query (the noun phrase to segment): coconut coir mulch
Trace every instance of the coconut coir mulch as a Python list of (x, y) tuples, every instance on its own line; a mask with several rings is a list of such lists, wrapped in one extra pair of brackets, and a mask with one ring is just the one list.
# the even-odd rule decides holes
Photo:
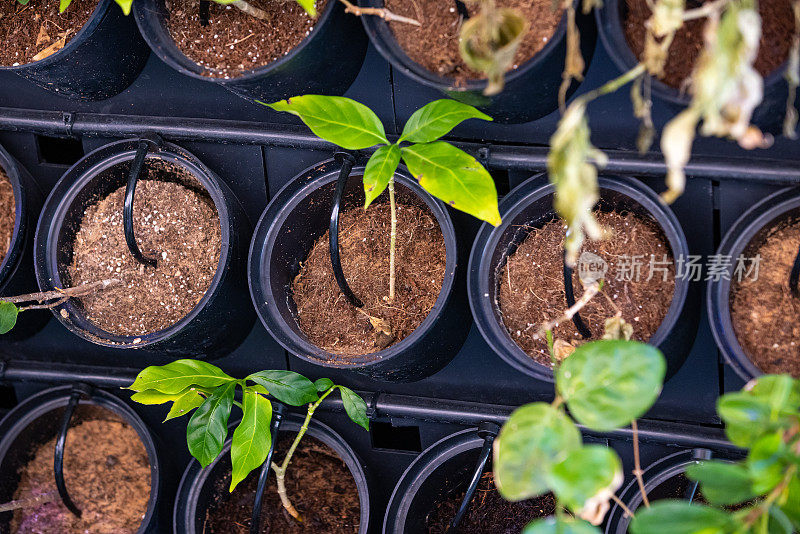
[[(343, 271), (353, 292), (364, 303), (363, 312), (388, 322), (395, 343), (410, 335), (423, 321), (437, 300), (443, 283), (446, 260), (444, 238), (435, 217), (428, 211), (413, 205), (397, 204), (396, 277), (396, 294), (393, 302), (387, 302), (389, 283), (390, 209), (388, 203), (376, 203), (367, 209), (355, 208), (343, 212), (340, 217), (340, 253)], [(384, 348), (366, 315), (351, 305), (340, 291), (334, 277), (330, 261), (327, 231), (314, 245), (292, 285), (299, 326), (312, 344), (332, 353), (342, 355), (360, 355), (374, 353)]]
[[(384, 5), (394, 13), (414, 19), (422, 23), (419, 27), (405, 23), (395, 22), (390, 23), (390, 27), (398, 43), (410, 58), (433, 73), (462, 82), (468, 80), (485, 78), (484, 74), (471, 70), (461, 59), (458, 43), (461, 21), (453, 0), (385, 0)], [(560, 8), (554, 11), (552, 0), (497, 0), (497, 6), (503, 8), (512, 8), (518, 10), (530, 24), (529, 30), (521, 42), (511, 69), (517, 68), (533, 57), (547, 44), (554, 33), (562, 17), (562, 12)], [(479, 12), (478, 6), (468, 5), (468, 10), (472, 16)]]
[(789, 276), (800, 245), (800, 220), (782, 222), (769, 231), (760, 242), (750, 245), (744, 255), (747, 259), (761, 255), (757, 280), (746, 276), (740, 283), (737, 276), (732, 279), (730, 300), (731, 318), (737, 338), (751, 360), (765, 373), (788, 373), (800, 379), (800, 324), (796, 319), (800, 314), (800, 300), (792, 295), (789, 288)]
[[(359, 532), (360, 520), (360, 501), (356, 484), (351, 473), (344, 462), (333, 450), (317, 440), (305, 435), (293, 456), (285, 478), (288, 497), (304, 519), (301, 524), (286, 512), (277, 493), (274, 472), (270, 473), (263, 497), (260, 520), (262, 533), (299, 534), (353, 534)], [(215, 483), (214, 492), (202, 530), (206, 534), (248, 534), (259, 473), (257, 469), (237, 486), (233, 493), (229, 493), (230, 472)], [(294, 439), (294, 435), (281, 437), (277, 445), (275, 457), (278, 464), (282, 461), (281, 451), (287, 450)]]
[(73, 259), (68, 271), (71, 284), (76, 285), (108, 279), (119, 279), (123, 283), (80, 299), (88, 319), (106, 331), (120, 335), (135, 336), (162, 330), (177, 322), (193, 309), (203, 297), (215, 275), (219, 263), (221, 243), (221, 227), (213, 201), (185, 167), (149, 157), (136, 189), (134, 204), (134, 232), (140, 248), (145, 255), (155, 253), (157, 267), (144, 266), (135, 260), (128, 249), (124, 236), (122, 211), (125, 191), (124, 185), (87, 209), (73, 243)]
[[(57, 497), (53, 501), (30, 508), (17, 509), (14, 513), (11, 532), (18, 534), (131, 534), (137, 531), (147, 510), (151, 488), (150, 465), (147, 453), (135, 429), (109, 413), (106, 418), (85, 420), (68, 430), (64, 460), (64, 477), (70, 496), (82, 513), (80, 519), (73, 515)], [(23, 499), (56, 491), (53, 464), (56, 437), (37, 447), (30, 462), (20, 470), (20, 482), (13, 499)]]
[[(492, 472), (486, 472), (482, 476), (467, 513), (459, 525), (458, 532), (474, 534), (519, 534), (527, 524), (535, 519), (551, 516), (555, 513), (556, 505), (553, 495), (549, 493), (539, 497), (519, 502), (510, 502), (503, 499), (495, 487)], [(436, 503), (426, 520), (427, 534), (445, 534), (463, 499), (465, 491), (455, 493)]]
[[(600, 339), (603, 334), (605, 320), (614, 316), (618, 308), (622, 313), (622, 318), (633, 326), (633, 339), (647, 341), (656, 332), (671, 305), (675, 284), (675, 269), (671, 251), (662, 230), (653, 221), (642, 218), (632, 213), (596, 212), (596, 217), (600, 224), (610, 232), (610, 238), (598, 241), (586, 240), (580, 252), (593, 252), (608, 263), (608, 270), (601, 294), (596, 295), (579, 313), (592, 333), (592, 339)], [(565, 226), (562, 221), (551, 221), (538, 229), (534, 228), (509, 258), (498, 274), (499, 304), (504, 323), (512, 338), (524, 351), (539, 363), (551, 366), (546, 340), (535, 338), (542, 322), (559, 319), (567, 308), (562, 272)], [(565, 321), (553, 329), (554, 339), (560, 339), (575, 344), (583, 340), (572, 321)], [(663, 272), (655, 271), (649, 281), (651, 254), (658, 263), (663, 261), (666, 253), (668, 265), (653, 265), (667, 270), (665, 281)], [(576, 270), (572, 278), (576, 302), (580, 299), (583, 289)], [(638, 256), (640, 275), (638, 283), (632, 269), (633, 261), (624, 257), (632, 258)], [(618, 275), (631, 274), (632, 280), (617, 280)]]
[[(180, 50), (193, 61), (205, 68), (204, 74), (211, 77), (230, 78), (238, 76), (245, 72), (268, 64), (286, 55), (304, 40), (314, 28), (316, 20), (311, 18), (295, 0), (247, 0), (251, 5), (265, 11), (269, 15), (266, 20), (253, 17), (230, 5), (226, 6), (211, 2), (209, 8), (209, 23), (205, 26), (201, 25), (198, 0), (167, 0), (168, 16), (167, 25), (171, 36)], [(324, 11), (329, 0), (317, 0), (317, 18)]]
[(0, 3), (0, 41), (3, 45), (0, 49), (0, 66), (16, 66), (32, 62), (36, 56), (49, 48), (53, 53), (61, 49), (67, 43), (72, 40), (86, 23), (98, 4), (98, 0), (73, 0), (66, 12), (59, 14), (59, 0), (31, 0), (24, 6), (18, 2), (6, 0)]
[[(770, 74), (787, 60), (795, 27), (791, 0), (769, 0), (759, 2), (759, 11), (762, 18), (762, 36), (755, 65), (756, 70), (763, 76)], [(684, 82), (690, 75), (703, 47), (703, 29), (707, 19), (696, 19), (685, 23), (677, 33), (669, 49), (664, 75), (661, 79), (666, 84), (675, 88), (682, 88)], [(645, 44), (645, 23), (651, 14), (646, 0), (626, 0), (627, 11), (623, 23), (626, 38), (632, 50), (637, 57), (642, 58)]]
[(16, 216), (15, 211), (16, 206), (13, 188), (7, 176), (3, 172), (0, 168), (0, 263), (10, 249), (11, 242), (13, 234)]

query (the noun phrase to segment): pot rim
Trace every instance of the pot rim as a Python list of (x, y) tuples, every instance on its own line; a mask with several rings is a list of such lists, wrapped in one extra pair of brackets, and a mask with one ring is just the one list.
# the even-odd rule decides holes
[[(94, 388), (89, 399), (81, 399), (79, 405), (94, 405), (115, 413), (135, 429), (147, 453), (150, 465), (150, 494), (146, 512), (136, 534), (144, 534), (155, 516), (160, 495), (161, 475), (161, 466), (154, 440), (147, 426), (135, 411), (120, 399), (104, 390)], [(30, 423), (56, 409), (66, 406), (73, 390), (72, 386), (62, 386), (43, 390), (29, 397), (7, 413), (0, 422), (0, 460), (5, 458), (13, 442)]]
[[(719, 281), (709, 280), (707, 287), (706, 304), (712, 333), (718, 347), (726, 362), (743, 380), (748, 381), (765, 373), (755, 365), (739, 342), (732, 323), (730, 307), (731, 280), (725, 280), (723, 276)], [(764, 228), (789, 211), (800, 208), (800, 188), (789, 187), (780, 190), (764, 198), (752, 206), (739, 217), (724, 236), (716, 253), (736, 257), (743, 253), (754, 237)]]
[[(454, 290), (457, 262), (457, 244), (453, 224), (442, 203), (423, 190), (402, 163), (395, 172), (395, 180), (422, 200), (437, 220), (445, 243), (446, 257), (445, 271), (441, 289), (433, 307), (422, 322), (411, 334), (387, 348), (376, 352), (359, 355), (347, 355), (347, 362), (341, 361), (344, 356), (323, 350), (295, 332), (279, 313), (274, 313), (274, 307), (267, 305), (275, 300), (270, 290), (265, 289), (263, 282), (270, 280), (269, 256), (276, 244), (278, 231), (292, 210), (312, 192), (337, 180), (340, 167), (333, 159), (327, 159), (311, 166), (296, 175), (273, 197), (256, 226), (248, 257), (248, 281), (252, 300), (262, 324), (275, 339), (290, 353), (312, 364), (341, 369), (368, 368), (400, 355), (427, 334), (446, 307)], [(350, 176), (361, 176), (366, 165), (360, 164), (353, 167)]]
[[(475, 323), (487, 344), (507, 363), (517, 370), (543, 381), (553, 383), (554, 377), (552, 369), (539, 363), (525, 353), (510, 336), (504, 324), (496, 320), (495, 311), (498, 305), (490, 300), (490, 282), (494, 275), (491, 257), (498, 246), (503, 233), (518, 214), (525, 210), (530, 203), (553, 194), (555, 187), (540, 180), (543, 174), (533, 176), (516, 188), (501, 201), (499, 208), (504, 222), (498, 227), (482, 225), (473, 243), (468, 270), (468, 290), (470, 305)], [(688, 256), (689, 251), (684, 232), (676, 216), (647, 185), (632, 178), (607, 174), (598, 176), (599, 190), (608, 189), (627, 197), (643, 207), (659, 225), (667, 240), (674, 258)], [(647, 343), (656, 347), (665, 341), (680, 317), (690, 289), (690, 281), (676, 278), (672, 300), (666, 314), (659, 327)]]
[[(82, 310), (71, 299), (60, 306), (50, 309), (54, 316), (69, 330), (84, 339), (103, 346), (126, 349), (141, 349), (173, 337), (199, 315), (212, 298), (225, 277), (225, 266), (229, 262), (233, 247), (228, 223), (230, 216), (224, 193), (215, 174), (191, 153), (172, 143), (164, 142), (157, 152), (148, 153), (148, 158), (162, 159), (187, 169), (208, 193), (215, 206), (221, 231), (220, 258), (215, 274), (203, 296), (188, 313), (176, 322), (164, 329), (139, 335), (128, 336), (109, 333), (90, 321)], [(137, 139), (127, 139), (113, 142), (95, 149), (69, 168), (58, 181), (45, 201), (37, 226), (34, 247), (35, 266), (37, 282), (42, 291), (64, 286), (61, 280), (57, 255), (58, 237), (68, 211), (78, 196), (96, 177), (99, 172), (133, 159), (137, 149)], [(79, 317), (88, 322), (96, 332), (90, 332), (72, 322), (72, 317)], [(61, 310), (65, 311), (67, 317), (62, 316)]]
[(26, 172), (4, 148), (0, 145), (0, 169), (7, 177), (13, 189), (15, 204), (15, 217), (14, 226), (8, 251), (0, 264), (0, 287), (6, 284), (14, 274), (23, 252), (23, 242), (29, 226), (27, 219), (28, 212), (27, 203), (27, 195), (20, 176), (22, 172)]

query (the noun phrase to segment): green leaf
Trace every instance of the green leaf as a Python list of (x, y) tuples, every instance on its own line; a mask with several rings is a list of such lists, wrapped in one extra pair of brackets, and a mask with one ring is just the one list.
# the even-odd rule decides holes
[(587, 501), (605, 492), (605, 502), (618, 489), (623, 480), (622, 468), (621, 463), (616, 453), (608, 447), (599, 445), (586, 445), (572, 451), (560, 462), (554, 465), (547, 475), (548, 485), (564, 505), (577, 514), (583, 509)]
[(475, 118), (492, 121), (491, 117), (471, 106), (451, 99), (441, 99), (429, 103), (413, 113), (406, 123), (398, 143), (405, 141), (413, 143), (426, 143), (433, 142), (449, 132), (464, 120)]
[(29, 1), (30, 0), (17, 0), (19, 4), (23, 5), (27, 5)]
[(317, 16), (316, 5), (316, 0), (297, 0), (297, 3), (307, 12), (310, 17), (314, 18)]
[(706, 460), (688, 467), (686, 473), (689, 478), (699, 482), (702, 494), (710, 504), (721, 506), (737, 504), (755, 497), (751, 479), (746, 468), (741, 465), (717, 460)]
[(763, 494), (772, 490), (782, 479), (787, 468), (786, 447), (783, 441), (783, 431), (778, 431), (766, 435), (757, 440), (753, 445), (746, 460), (747, 467), (753, 482), (753, 490), (758, 494)]
[(250, 472), (263, 464), (268, 454), (271, 443), (270, 425), (272, 414), (272, 406), (270, 401), (259, 394), (252, 387), (245, 387), (243, 394), (243, 415), (241, 421), (233, 433), (231, 449), (232, 473), (230, 488), (231, 492)]
[(793, 524), (790, 518), (779, 507), (771, 506), (768, 511), (769, 516), (768, 521), (768, 532), (771, 534), (792, 534), (795, 532)]
[(717, 404), (717, 412), (725, 423), (725, 431), (730, 441), (739, 447), (748, 448), (761, 436), (767, 433), (772, 427), (770, 420), (770, 408), (768, 404), (761, 400), (753, 397), (744, 392), (734, 392), (720, 397)]
[(205, 400), (196, 390), (190, 388), (189, 390), (175, 400), (164, 421), (165, 422), (172, 419), (180, 417), (187, 414), (194, 409), (197, 408), (203, 404)]
[(733, 529), (735, 522), (725, 511), (697, 504), (693, 504), (686, 501), (662, 500), (654, 503), (648, 508), (639, 508), (628, 530), (633, 534), (651, 534), (655, 532), (661, 532), (673, 534), (714, 534), (726, 532)]
[(365, 209), (385, 190), (390, 180), (393, 176), (396, 170), (400, 160), (400, 148), (395, 144), (383, 146), (377, 149), (369, 159), (364, 172), (363, 181), (365, 196)]
[(0, 334), (4, 334), (10, 331), (15, 326), (19, 311), (18, 307), (13, 303), (6, 301), (0, 301)]
[(784, 513), (792, 522), (797, 529), (800, 529), (800, 477), (795, 476), (791, 478), (786, 491), (785, 498), (785, 502), (781, 505), (781, 509)]
[(449, 205), (496, 226), (502, 222), (498, 211), (497, 196), (494, 181), (486, 169), (474, 158), (465, 152), (443, 141), (413, 145), (401, 149), (402, 158), (411, 172), (425, 190)]
[(115, 0), (122, 10), (124, 14), (124, 15), (128, 16), (130, 14), (133, 0)]
[(71, 3), (72, 0), (60, 0), (59, 9), (59, 13), (64, 13)]
[(334, 383), (328, 378), (320, 378), (314, 382), (317, 392), (322, 393), (333, 387)]
[(578, 519), (567, 517), (562, 518), (548, 517), (548, 518), (536, 520), (528, 524), (522, 532), (522, 534), (600, 534), (600, 530), (586, 522)]
[(135, 391), (154, 390), (164, 393), (171, 394), (179, 393), (189, 387), (194, 385), (208, 388), (212, 388), (235, 380), (217, 367), (204, 361), (188, 359), (183, 359), (161, 366), (150, 366), (141, 371), (132, 385), (128, 388)]
[(339, 386), (344, 408), (349, 418), (355, 423), (369, 431), (369, 419), (366, 414), (367, 406), (364, 400), (357, 394), (349, 388), (343, 386)]
[(305, 377), (295, 372), (279, 370), (266, 370), (249, 375), (246, 379), (257, 383), (263, 386), (278, 400), (289, 405), (296, 406), (312, 403), (318, 400), (317, 390), (314, 383)]
[(556, 386), (559, 393), (564, 399), (573, 417), (580, 423), (594, 430), (606, 432), (627, 425), (647, 412), (658, 397), (662, 387), (666, 366), (664, 358), (659, 350), (649, 345), (633, 341), (615, 340), (602, 340), (586, 343), (580, 346), (561, 364), (556, 373)]
[(227, 433), (227, 424), (232, 407), (236, 382), (231, 382), (218, 387), (197, 409), (189, 421), (187, 427), (187, 442), (190, 453), (199, 461), (202, 467), (206, 467), (221, 453)]
[(383, 126), (378, 117), (366, 106), (348, 98), (342, 97), (315, 95), (303, 95), (269, 104), (259, 102), (277, 111), (288, 112), (298, 116), (318, 137), (349, 150), (360, 150), (380, 144), (388, 144)]
[(188, 388), (176, 394), (167, 394), (154, 390), (145, 390), (134, 393), (131, 397), (132, 401), (145, 405), (157, 405), (169, 402), (173, 402), (189, 390)]
[(581, 445), (581, 435), (574, 423), (561, 411), (546, 403), (541, 402), (524, 405), (513, 412), (501, 430), (494, 444), (494, 453), (493, 466), (496, 484), (501, 495), (508, 500), (517, 501), (543, 494), (549, 490), (547, 477), (553, 465), (564, 460), (571, 451), (578, 449)]

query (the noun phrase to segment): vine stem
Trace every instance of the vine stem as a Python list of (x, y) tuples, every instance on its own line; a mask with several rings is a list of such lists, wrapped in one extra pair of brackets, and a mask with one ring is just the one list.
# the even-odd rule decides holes
[(285, 484), (285, 475), (293, 455), (301, 440), (307, 431), (312, 417), (315, 411), (326, 397), (335, 390), (335, 386), (330, 388), (316, 401), (309, 405), (305, 419), (286, 455), (280, 467), (272, 461), (271, 467), (275, 473), (278, 493), (282, 504), (289, 514), (299, 522), (303, 523), (303, 518), (293, 505), (289, 499)]
[(349, 0), (341, 0), (339, 1), (345, 5), (345, 12), (356, 16), (367, 15), (372, 15), (377, 16), (389, 22), (395, 21), (410, 24), (417, 26), (421, 26), (420, 22), (414, 19), (394, 14), (394, 13), (385, 8), (377, 8), (361, 7), (353, 5)]
[(631, 423), (633, 439), (634, 461), (634, 472), (645, 506), (649, 508), (650, 506), (649, 500), (645, 488), (642, 476), (642, 472), (640, 460), (638, 434), (638, 426), (635, 418)]
[(390, 204), (391, 218), (389, 265), (390, 272), (389, 277), (389, 293), (388, 300), (390, 303), (394, 301), (395, 295), (396, 276), (395, 263), (396, 241), (396, 229), (397, 225), (396, 206), (394, 180), (393, 176), (389, 181), (388, 187)]
[(584, 292), (580, 299), (572, 306), (565, 311), (563, 315), (555, 320), (547, 321), (541, 325), (535, 337), (538, 339), (545, 335), (547, 331), (552, 329), (562, 322), (568, 321), (586, 305), (600, 290), (599, 283), (595, 282), (585, 287)]
[(618, 77), (607, 82), (602, 86), (592, 91), (586, 93), (582, 96), (580, 98), (587, 102), (587, 103), (599, 97), (616, 91), (620, 88), (629, 83), (646, 72), (646, 68), (643, 63), (639, 63), (633, 68)]
[(625, 513), (626, 516), (632, 517), (635, 515), (634, 514), (630, 509), (616, 494), (612, 494), (611, 498), (614, 502), (620, 506)]
[(57, 491), (52, 491), (43, 494), (11, 501), (0, 505), (0, 513), (11, 511), (22, 508), (29, 508), (54, 501), (58, 499), (59, 495)]
[(51, 291), (39, 292), (9, 297), (4, 297), (0, 300), (16, 304), (30, 302), (38, 302), (38, 304), (20, 307), (19, 311), (39, 309), (47, 309), (55, 307), (66, 302), (69, 298), (85, 296), (93, 293), (121, 283), (121, 280), (115, 279), (108, 279), (63, 289), (57, 288)]

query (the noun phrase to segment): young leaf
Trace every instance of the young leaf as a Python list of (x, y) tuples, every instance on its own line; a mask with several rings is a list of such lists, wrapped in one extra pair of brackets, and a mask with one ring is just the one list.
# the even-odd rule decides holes
[(640, 508), (630, 525), (629, 530), (632, 534), (651, 534), (655, 532), (667, 532), (671, 534), (721, 534), (732, 530), (736, 522), (725, 511), (686, 501), (668, 500), (662, 500), (651, 504), (650, 508)]
[(405, 141), (413, 143), (426, 143), (433, 142), (449, 132), (464, 120), (475, 118), (492, 121), (491, 117), (471, 106), (451, 99), (441, 99), (429, 103), (413, 113), (406, 123), (398, 143)]
[(263, 464), (268, 454), (271, 443), (270, 425), (272, 414), (272, 406), (270, 401), (259, 394), (251, 387), (245, 387), (243, 394), (243, 415), (241, 421), (233, 433), (231, 449), (232, 473), (230, 488), (231, 492), (250, 472)]
[(576, 514), (583, 516), (584, 511), (594, 511), (599, 507), (602, 511), (600, 521), (609, 507), (608, 501), (623, 482), (622, 465), (616, 453), (609, 447), (598, 445), (586, 445), (569, 453), (564, 460), (552, 466), (547, 478), (550, 487), (560, 501)]
[(267, 370), (251, 374), (246, 379), (257, 383), (265, 387), (275, 398), (284, 403), (294, 406), (300, 406), (306, 404), (315, 402), (318, 398), (316, 387), (313, 382), (296, 372), (277, 370)]
[(132, 401), (145, 405), (157, 405), (175, 401), (188, 391), (189, 391), (190, 387), (175, 394), (167, 394), (154, 390), (145, 390), (134, 393), (131, 397)]
[(565, 401), (573, 417), (580, 423), (594, 430), (605, 432), (628, 425), (647, 411), (657, 399), (662, 387), (666, 366), (664, 358), (660, 351), (654, 347), (639, 342), (618, 340), (603, 340), (586, 343), (580, 346), (561, 364), (556, 373), (556, 388)]
[(564, 460), (571, 451), (578, 449), (581, 445), (581, 435), (574, 423), (561, 411), (546, 403), (539, 402), (522, 406), (513, 412), (501, 430), (494, 444), (494, 452), (493, 469), (498, 490), (506, 500), (517, 501), (533, 497), (547, 492), (549, 488), (547, 477), (553, 465)]
[(59, 9), (59, 13), (64, 13), (71, 3), (72, 0), (60, 0)]
[(349, 418), (355, 423), (369, 431), (369, 419), (366, 413), (367, 407), (366, 403), (360, 396), (347, 387), (339, 386), (344, 408)]
[(316, 5), (316, 0), (297, 0), (297, 3), (307, 12), (310, 17), (314, 18), (317, 16)]
[(153, 390), (168, 394), (177, 394), (189, 387), (195, 385), (207, 388), (212, 388), (235, 380), (217, 367), (204, 361), (188, 359), (183, 359), (161, 366), (150, 366), (141, 371), (134, 382), (128, 389), (136, 391)]
[(230, 382), (219, 387), (203, 402), (190, 419), (187, 426), (187, 442), (190, 453), (199, 461), (202, 467), (206, 467), (221, 453), (227, 433), (227, 425), (232, 407), (236, 382)]
[(317, 95), (303, 95), (269, 104), (259, 102), (277, 111), (292, 113), (300, 118), (318, 137), (349, 150), (360, 150), (380, 144), (388, 144), (383, 126), (378, 117), (368, 107), (349, 98)]
[(365, 209), (385, 190), (389, 182), (396, 170), (400, 160), (400, 150), (399, 146), (395, 144), (381, 146), (375, 151), (368, 161), (364, 172), (363, 183), (365, 194)]
[(501, 223), (497, 202), (497, 194), (494, 182), (487, 170), (474, 158), (465, 152), (443, 141), (413, 145), (401, 149), (402, 157), (414, 177), (419, 180), (421, 186), (430, 193), (451, 206), (496, 226)]
[(716, 460), (707, 460), (687, 467), (686, 474), (689, 478), (700, 483), (700, 488), (705, 499), (711, 504), (721, 506), (737, 504), (749, 500), (757, 495), (753, 492), (752, 482), (746, 468), (738, 464)]
[(600, 534), (600, 530), (584, 521), (568, 517), (561, 518), (549, 517), (548, 518), (536, 520), (528, 524), (522, 532), (522, 534)]
[(175, 400), (164, 421), (165, 422), (172, 419), (180, 417), (187, 414), (194, 409), (197, 408), (203, 404), (205, 400), (196, 390), (191, 388)]
[(10, 331), (15, 326), (19, 311), (18, 307), (13, 303), (6, 301), (0, 301), (0, 334), (4, 334)]
[(28, 4), (29, 0), (17, 0), (19, 4), (23, 5), (23, 6)]
[(314, 382), (317, 392), (322, 393), (333, 387), (334, 383), (328, 378), (320, 378)]

